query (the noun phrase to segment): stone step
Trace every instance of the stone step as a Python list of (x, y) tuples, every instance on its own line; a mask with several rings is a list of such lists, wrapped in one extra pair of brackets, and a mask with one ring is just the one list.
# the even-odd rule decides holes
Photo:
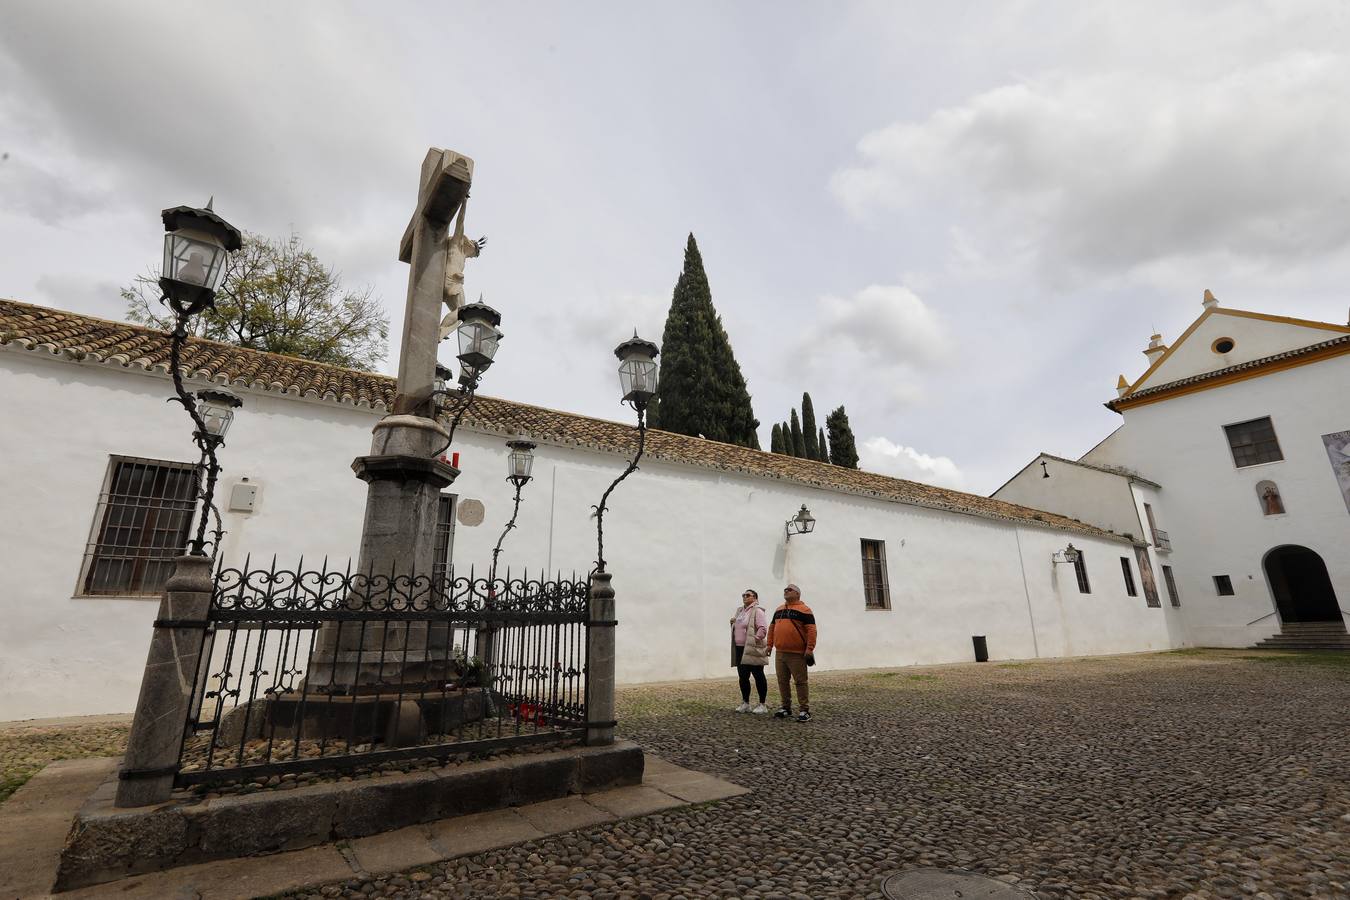
[(1350, 651), (1350, 641), (1335, 642), (1327, 641), (1262, 641), (1251, 649), (1276, 650), (1331, 650)]

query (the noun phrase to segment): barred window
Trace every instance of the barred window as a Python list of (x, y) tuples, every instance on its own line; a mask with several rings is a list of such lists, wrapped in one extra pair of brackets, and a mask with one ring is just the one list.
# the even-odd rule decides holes
[(1269, 462), (1282, 460), (1283, 456), (1270, 417), (1257, 419), (1224, 427), (1236, 466), (1243, 467)]
[(159, 594), (172, 571), (174, 558), (184, 553), (197, 504), (198, 474), (193, 464), (113, 456), (99, 501), (79, 583), (79, 594), (86, 596), (127, 596)]
[(1179, 595), (1175, 582), (1172, 567), (1168, 565), (1163, 565), (1162, 569), (1171, 605), (1175, 608), (1180, 608)]
[(861, 539), (861, 551), (865, 600), (865, 609), (890, 610), (890, 603), (884, 541)]
[(1120, 560), (1126, 591), (1128, 596), (1133, 597), (1137, 596), (1137, 591), (1130, 563), (1128, 557), (1121, 557)]
[(432, 577), (438, 581), (447, 575), (450, 567), (454, 532), (454, 519), (456, 495), (450, 494), (441, 494), (439, 498), (434, 543)]
[(1091, 592), (1085, 561), (1085, 555), (1083, 551), (1079, 550), (1074, 560), (1074, 568), (1080, 593), (1086, 594)]

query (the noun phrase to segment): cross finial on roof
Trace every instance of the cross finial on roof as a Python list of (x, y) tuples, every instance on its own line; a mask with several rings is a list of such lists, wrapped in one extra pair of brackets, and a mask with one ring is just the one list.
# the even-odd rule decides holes
[(205, 207), (205, 209), (209, 211), (213, 211), (213, 205), (214, 197), (215, 196), (211, 195)]

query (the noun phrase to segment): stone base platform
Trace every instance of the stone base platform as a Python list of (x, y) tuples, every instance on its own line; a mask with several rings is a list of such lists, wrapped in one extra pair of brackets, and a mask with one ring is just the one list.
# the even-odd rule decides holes
[(61, 853), (55, 888), (58, 892), (184, 865), (305, 848), (327, 842), (361, 838), (425, 823), (641, 784), (645, 763), (641, 749), (629, 741), (606, 746), (574, 748), (351, 782), (334, 782), (197, 801), (178, 800), (133, 810), (113, 807), (116, 779), (112, 771), (79, 810)]

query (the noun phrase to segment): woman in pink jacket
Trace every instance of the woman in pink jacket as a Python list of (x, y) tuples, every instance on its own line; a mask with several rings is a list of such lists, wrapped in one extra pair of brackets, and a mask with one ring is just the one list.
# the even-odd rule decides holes
[[(765, 612), (758, 602), (758, 593), (752, 589), (747, 589), (742, 595), (742, 605), (731, 620), (732, 642), (732, 665), (737, 669), (742, 702), (734, 711), (742, 713), (766, 714), (768, 710), (765, 705), (767, 690), (765, 667), (768, 660), (766, 643), (767, 629), (767, 620)], [(750, 679), (753, 674), (758, 695), (758, 704), (752, 708), (750, 704)]]

